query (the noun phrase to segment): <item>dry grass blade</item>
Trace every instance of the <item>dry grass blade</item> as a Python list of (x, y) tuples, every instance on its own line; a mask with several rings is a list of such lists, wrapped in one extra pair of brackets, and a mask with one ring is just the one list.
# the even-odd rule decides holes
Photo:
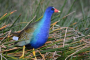
[(65, 42), (67, 31), (68, 28), (66, 28), (65, 35), (63, 42), (63, 48), (65, 46)]
[(2, 42), (5, 38), (10, 36), (11, 32), (11, 30), (7, 32), (9, 33), (4, 37), (3, 38), (1, 41)]
[(0, 19), (0, 20), (8, 14), (6, 12)]
[(3, 54), (0, 54), (1, 56), (1, 60), (2, 60), (3, 57), (5, 60), (9, 60), (3, 56), (1, 55)]
[(36, 15), (32, 18), (33, 19), (29, 21), (31, 22), (27, 22), (29, 23), (21, 30), (23, 30), (35, 19)]
[(0, 31), (10, 26), (12, 24), (7, 24), (9, 25), (6, 25), (0, 28)]
[(0, 53), (9, 51), (19, 49), (21, 47), (14, 47), (14, 48), (2, 51), (0, 51)]
[(38, 51), (42, 57), (43, 59), (44, 60), (45, 60), (45, 58), (43, 54), (41, 54), (41, 53), (38, 49)]
[(11, 14), (17, 11), (18, 10), (15, 10), (11, 12), (9, 13)]
[(83, 46), (85, 47), (79, 48), (80, 49), (76, 51), (64, 59), (67, 60), (68, 57), (69, 59), (69, 57), (74, 55), (75, 54), (79, 51), (87, 47), (88, 46)]
[[(70, 13), (62, 18), (63, 19), (72, 14), (76, 12), (74, 11)], [(58, 21), (59, 23), (60, 20), (57, 21), (51, 24), (52, 27), (52, 25), (56, 25)], [(51, 29), (53, 27), (49, 28)]]

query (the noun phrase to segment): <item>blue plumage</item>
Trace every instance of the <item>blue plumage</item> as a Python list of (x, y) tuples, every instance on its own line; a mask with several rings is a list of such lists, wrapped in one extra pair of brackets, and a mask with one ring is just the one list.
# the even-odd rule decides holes
[(20, 33), (18, 36), (19, 36), (19, 40), (26, 39), (26, 40), (18, 42), (17, 45), (21, 46), (29, 44), (30, 45), (32, 46), (30, 47), (37, 48), (41, 47), (44, 43), (45, 45), (46, 40), (47, 41), (49, 34), (50, 25), (51, 21), (51, 17), (54, 12), (60, 12), (58, 10), (51, 6), (47, 8), (44, 14), (42, 19), (40, 21), (30, 24), (22, 31)]
[[(37, 30), (36, 28), (33, 34), (33, 36), (30, 42), (31, 46), (35, 48), (37, 48), (41, 46), (47, 41), (49, 34), (49, 30), (51, 21), (51, 17), (54, 12), (55, 11), (50, 9), (52, 9), (52, 7), (48, 7), (45, 12), (43, 17), (39, 22), (37, 26)], [(51, 10), (51, 11), (50, 12), (50, 10)]]

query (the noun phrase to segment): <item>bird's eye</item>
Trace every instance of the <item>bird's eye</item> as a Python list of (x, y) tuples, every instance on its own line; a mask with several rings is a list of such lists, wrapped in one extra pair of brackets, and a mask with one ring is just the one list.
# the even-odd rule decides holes
[(50, 9), (53, 10), (54, 10), (54, 8)]

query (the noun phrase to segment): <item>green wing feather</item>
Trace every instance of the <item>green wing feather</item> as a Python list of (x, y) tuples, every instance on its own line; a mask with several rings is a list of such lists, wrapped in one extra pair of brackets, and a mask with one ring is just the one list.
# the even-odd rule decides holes
[(35, 26), (37, 26), (37, 22), (29, 24), (28, 24), (21, 32), (16, 34), (15, 32), (14, 35), (15, 36), (19, 37), (19, 40), (23, 40), (24, 41), (20, 41), (16, 43), (16, 45), (21, 46), (25, 45), (30, 43), (31, 39), (32, 36), (34, 31), (37, 27)]

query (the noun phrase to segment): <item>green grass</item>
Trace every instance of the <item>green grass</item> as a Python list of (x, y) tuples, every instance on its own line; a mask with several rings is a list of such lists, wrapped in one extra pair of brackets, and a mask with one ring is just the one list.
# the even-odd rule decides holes
[[(57, 21), (58, 21), (56, 25), (50, 30), (50, 37), (53, 37), (49, 39), (48, 38), (48, 42), (51, 42), (46, 44), (42, 47), (39, 49), (42, 54), (44, 54), (45, 59), (47, 60), (51, 59), (63, 60), (67, 59), (68, 60), (81, 60), (79, 59), (89, 60), (90, 58), (90, 45), (89, 40), (90, 22), (90, 7), (89, 9), (90, 3), (89, 5), (90, 1), (88, 0), (56, 0), (38, 0), (34, 0), (36, 1), (30, 0), (17, 1), (15, 0), (5, 0), (7, 1), (0, 0), (0, 18), (1, 16), (0, 21), (0, 27), (2, 27), (9, 24), (11, 25), (7, 27), (1, 30), (0, 29), (0, 39), (2, 37), (6, 37), (5, 39), (1, 40), (0, 41), (1, 42), (0, 45), (2, 45), (2, 44), (7, 47), (5, 48), (2, 47), (1, 50), (3, 51), (7, 50), (12, 49), (14, 50), (4, 52), (2, 53), (3, 59), (4, 60), (6, 59), (11, 60), (17, 59), (21, 56), (22, 52), (22, 47), (16, 49), (13, 49), (15, 47), (14, 42), (10, 40), (7, 36), (8, 35), (9, 35), (11, 29), (12, 32), (22, 30), (30, 20), (32, 20), (34, 16), (36, 16), (32, 22), (34, 22), (42, 18), (39, 17), (42, 17), (45, 10), (48, 6), (53, 6), (62, 12), (60, 13), (54, 13), (52, 17), (51, 24)], [(28, 60), (33, 58), (35, 57), (32, 54), (32, 50), (30, 50), (26, 49), (25, 58), (26, 59), (19, 59), (20, 60), (24, 60), (28, 59)], [(38, 52), (37, 53), (36, 51), (36, 55), (38, 59), (42, 59), (42, 58)], [(12, 14), (9, 13), (15, 10), (18, 10)], [(7, 13), (7, 15), (3, 17), (2, 16), (6, 13)], [(64, 38), (65, 40), (64, 44), (63, 42)], [(63, 48), (63, 44), (66, 45)], [(67, 29), (67, 33), (66, 30), (66, 28)], [(1, 35), (1, 34), (5, 34), (3, 35)], [(66, 37), (65, 35), (66, 32)], [(37, 51), (37, 49), (35, 50)], [(32, 55), (33, 57), (31, 57)], [(73, 12), (75, 13), (72, 13)], [(67, 28), (68, 27), (68, 30)], [(29, 55), (29, 58), (28, 57)], [(51, 57), (48, 57), (49, 56)]]

